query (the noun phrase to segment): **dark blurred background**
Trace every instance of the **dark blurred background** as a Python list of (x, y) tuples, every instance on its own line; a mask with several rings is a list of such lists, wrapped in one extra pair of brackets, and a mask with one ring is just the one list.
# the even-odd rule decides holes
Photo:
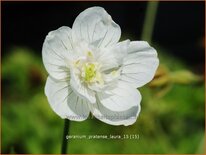
[[(48, 32), (57, 28), (63, 25), (71, 27), (76, 16), (83, 10), (92, 6), (102, 6), (111, 14), (115, 22), (119, 24), (122, 30), (122, 33), (128, 33), (132, 35), (134, 40), (140, 40), (146, 7), (146, 2), (80, 2), (39, 2), (4, 2), (2, 5), (2, 54), (6, 50), (16, 45), (21, 46), (27, 46), (36, 50), (40, 55), (43, 41)], [(169, 49), (171, 53), (183, 59), (189, 63), (196, 64), (204, 64), (204, 32), (205, 28), (204, 17), (204, 2), (160, 2), (155, 22), (153, 40), (162, 46)]]
[[(120, 25), (122, 32), (122, 39), (139, 40), (145, 40), (151, 43), (153, 47), (157, 50), (160, 61), (160, 65), (154, 78), (150, 83), (140, 89), (143, 99), (141, 103), (142, 109), (139, 117), (134, 125), (128, 127), (118, 126), (113, 126), (100, 122), (94, 118), (81, 122), (70, 122), (70, 134), (77, 135), (111, 135), (133, 135), (138, 134), (140, 139), (109, 140), (97, 139), (88, 140), (86, 139), (73, 139), (69, 141), (69, 148), (68, 153), (114, 153), (118, 154), (125, 153), (176, 153), (188, 153), (193, 154), (204, 153), (205, 149), (205, 89), (204, 85), (205, 81), (204, 75), (205, 51), (205, 2), (145, 2), (44, 2), (8, 2), (1, 2), (1, 55), (2, 63), (1, 67), (2, 101), (2, 116), (1, 120), (2, 128), (2, 145), (0, 150), (4, 153), (60, 153), (61, 144), (62, 138), (63, 120), (54, 113), (49, 106), (47, 99), (44, 93), (44, 86), (48, 73), (46, 72), (42, 62), (41, 51), (43, 42), (48, 32), (56, 29), (64, 25), (71, 27), (77, 15), (85, 9), (92, 6), (102, 6), (112, 17), (115, 22)], [(150, 13), (149, 21), (154, 20), (154, 27), (149, 25), (145, 25), (145, 20), (147, 13), (157, 8), (156, 16), (152, 17)], [(152, 36), (147, 36), (151, 41), (142, 37), (144, 28), (148, 26), (153, 29)], [(147, 4), (151, 4), (149, 10)]]

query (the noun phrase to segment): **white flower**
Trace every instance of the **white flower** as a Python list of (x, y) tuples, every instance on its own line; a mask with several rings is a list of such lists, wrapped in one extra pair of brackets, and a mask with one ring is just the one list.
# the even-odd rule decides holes
[(54, 31), (52, 31), (47, 35), (43, 45), (42, 53), (43, 57), (43, 62), (47, 71), (49, 74), (45, 88), (45, 93), (52, 108), (61, 118), (65, 118), (77, 121), (82, 121), (86, 119), (90, 112), (98, 119), (106, 123), (113, 125), (130, 125), (134, 123), (139, 115), (141, 96), (137, 89), (152, 80), (159, 63), (155, 49), (149, 46), (148, 42), (140, 41), (131, 41), (127, 40), (119, 42), (121, 31), (120, 27), (114, 22), (109, 14), (102, 7), (91, 7), (80, 13), (74, 22), (72, 29), (68, 27), (64, 26)]

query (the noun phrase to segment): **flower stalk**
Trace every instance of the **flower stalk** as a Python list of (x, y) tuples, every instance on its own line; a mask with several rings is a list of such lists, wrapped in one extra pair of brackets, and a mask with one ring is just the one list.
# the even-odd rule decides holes
[(156, 16), (158, 8), (158, 3), (160, 2), (156, 1), (151, 1), (149, 2), (148, 2), (146, 10), (145, 18), (144, 21), (142, 34), (141, 39), (143, 40), (147, 40), (148, 43), (151, 43), (152, 39), (153, 32), (155, 21)]
[(65, 119), (64, 123), (64, 127), (63, 134), (62, 143), (61, 154), (67, 154), (68, 144), (68, 139), (66, 137), (69, 132), (69, 125), (70, 123), (68, 119)]

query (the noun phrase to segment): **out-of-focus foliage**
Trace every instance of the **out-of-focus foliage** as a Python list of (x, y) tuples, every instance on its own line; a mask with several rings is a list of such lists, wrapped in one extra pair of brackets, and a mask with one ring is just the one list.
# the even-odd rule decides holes
[[(142, 109), (140, 116), (135, 124), (127, 127), (121, 126), (110, 126), (99, 121), (94, 118), (81, 122), (70, 122), (70, 135), (122, 135), (127, 134), (131, 135), (135, 134), (139, 134), (139, 139), (89, 139), (71, 139), (69, 142), (69, 153), (203, 153), (204, 147), (204, 104), (205, 100), (204, 95), (205, 91), (203, 78), (194, 74), (182, 63), (176, 59), (162, 54), (161, 50), (158, 50), (161, 64), (159, 69), (155, 78), (151, 83), (140, 89), (143, 99), (141, 103)], [(2, 62), (2, 153), (60, 153), (60, 149), (61, 145), (63, 128), (63, 120), (54, 113), (50, 107), (44, 94), (44, 87), (47, 75), (42, 63), (41, 58), (36, 56), (33, 51), (21, 48), (15, 48), (10, 54), (3, 57)]]

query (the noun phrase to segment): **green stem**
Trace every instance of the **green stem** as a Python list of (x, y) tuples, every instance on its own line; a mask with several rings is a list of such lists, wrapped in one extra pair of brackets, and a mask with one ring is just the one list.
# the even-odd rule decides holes
[(66, 137), (69, 132), (69, 123), (70, 123), (68, 119), (65, 119), (64, 125), (63, 136), (62, 143), (61, 154), (66, 154), (67, 152), (68, 146), (67, 148), (68, 143), (68, 139), (67, 141)]
[(142, 40), (146, 40), (149, 43), (151, 43), (152, 40), (153, 30), (155, 22), (156, 15), (158, 7), (158, 1), (149, 1), (147, 5), (146, 11), (145, 18), (143, 26), (143, 29), (141, 38)]

